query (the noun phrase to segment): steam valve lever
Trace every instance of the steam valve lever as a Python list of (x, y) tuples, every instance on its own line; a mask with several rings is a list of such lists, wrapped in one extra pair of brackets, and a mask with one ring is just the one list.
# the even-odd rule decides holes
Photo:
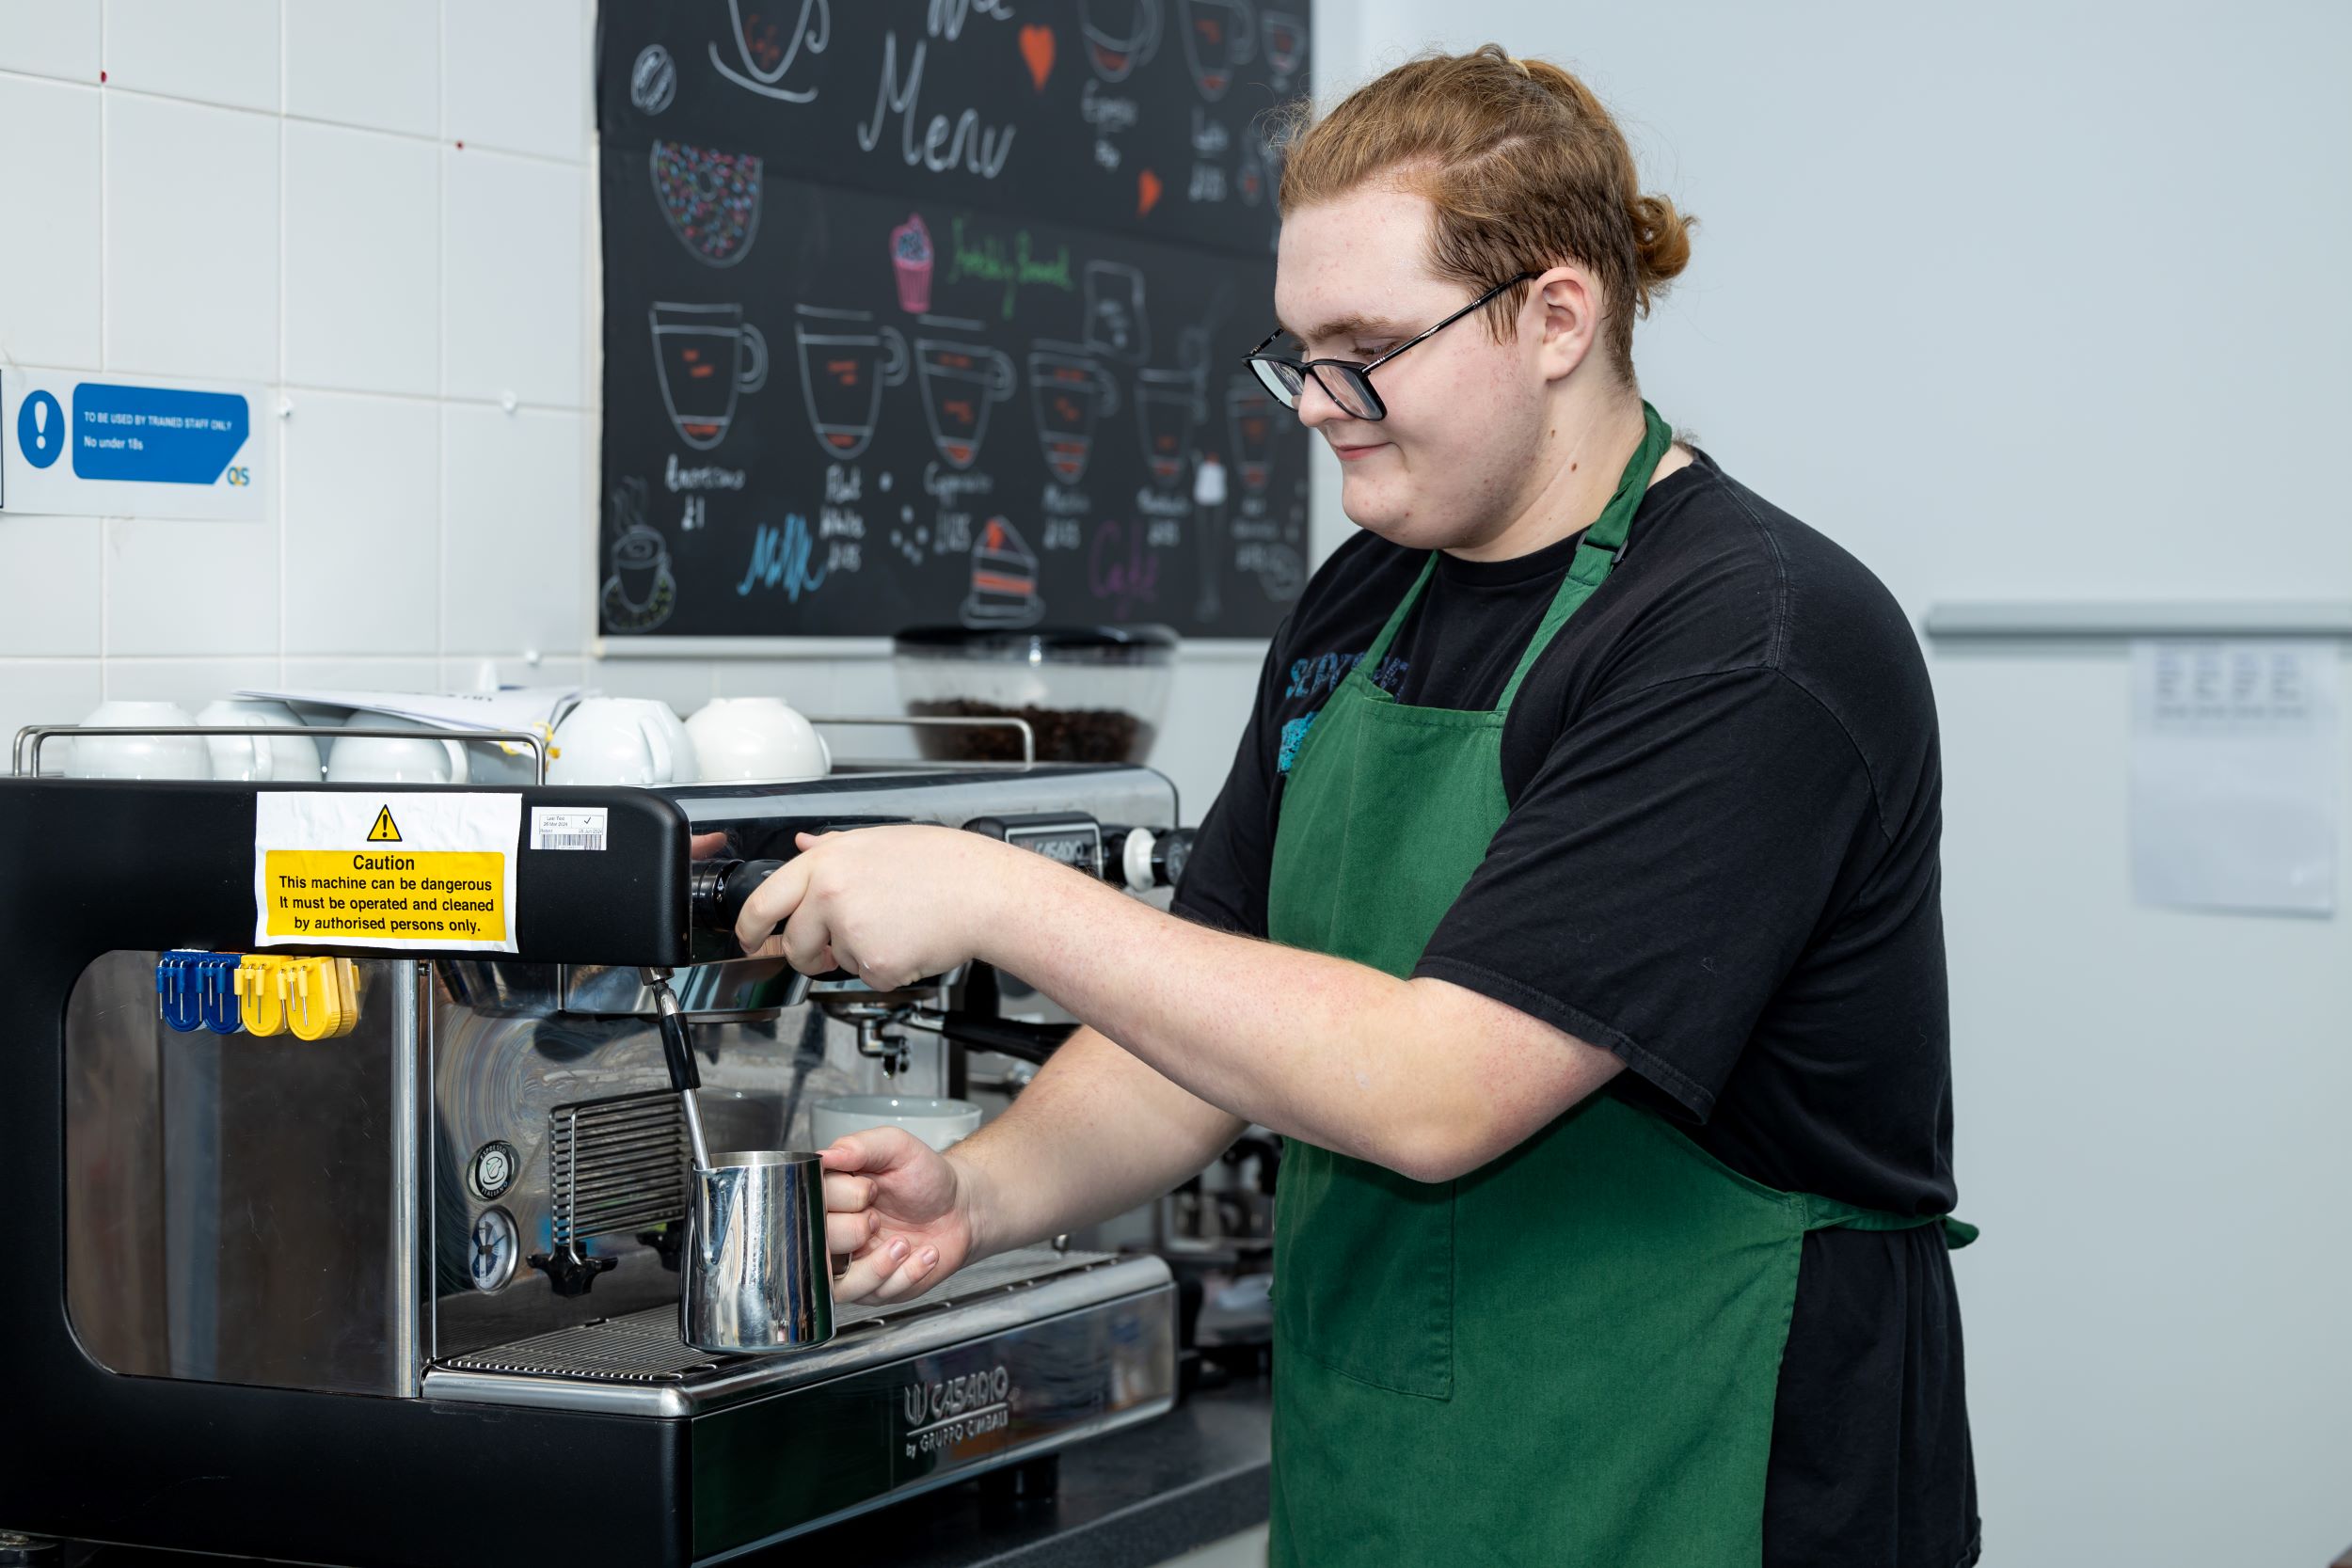
[(710, 1157), (698, 1109), (699, 1070), (693, 1057), (687, 1022), (669, 982), (672, 971), (665, 967), (641, 968), (641, 979), (654, 998), (666, 1063), (673, 1087), (680, 1096), (696, 1170), (710, 1170)]

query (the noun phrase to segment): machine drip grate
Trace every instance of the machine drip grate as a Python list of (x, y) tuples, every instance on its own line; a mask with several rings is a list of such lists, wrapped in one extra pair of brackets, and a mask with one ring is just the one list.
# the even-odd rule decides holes
[[(443, 1365), (453, 1370), (649, 1385), (684, 1383), (732, 1363), (762, 1357), (714, 1357), (686, 1345), (680, 1339), (676, 1307), (656, 1307), (531, 1337), (448, 1359)], [(1113, 1260), (1109, 1253), (1066, 1252), (1041, 1246), (1010, 1251), (959, 1272), (934, 1291), (899, 1302), (841, 1305), (834, 1311), (837, 1335), (869, 1323), (940, 1308), (1077, 1269)]]
[(691, 1162), (680, 1099), (674, 1091), (649, 1091), (552, 1107), (548, 1143), (552, 1241), (558, 1248), (596, 1236), (635, 1233), (685, 1219), (687, 1200), (687, 1174)]

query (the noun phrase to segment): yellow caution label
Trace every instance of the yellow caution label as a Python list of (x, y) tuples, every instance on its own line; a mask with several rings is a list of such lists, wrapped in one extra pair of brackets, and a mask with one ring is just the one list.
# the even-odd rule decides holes
[[(506, 856), (491, 851), (408, 851), (273, 848), (264, 850), (262, 875), (263, 930), (266, 938), (332, 938), (367, 942), (506, 942), (508, 927)], [(388, 806), (378, 814), (377, 830), (392, 829)], [(381, 841), (381, 832), (370, 832), (370, 842)]]
[(368, 842), (402, 842), (402, 836), (393, 820), (388, 804), (381, 808), (367, 836)]

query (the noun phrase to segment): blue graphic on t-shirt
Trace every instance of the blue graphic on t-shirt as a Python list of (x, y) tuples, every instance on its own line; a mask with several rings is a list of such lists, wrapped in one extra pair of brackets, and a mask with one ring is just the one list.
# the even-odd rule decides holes
[[(1327, 652), (1316, 657), (1295, 660), (1291, 668), (1291, 680), (1283, 694), (1286, 699), (1312, 698), (1333, 689), (1364, 657), (1365, 649), (1351, 653)], [(1372, 678), (1375, 685), (1393, 694), (1399, 687), (1409, 661), (1392, 654), (1385, 657)]]
[(1320, 710), (1318, 709), (1285, 723), (1281, 730), (1279, 749), (1278, 756), (1278, 772), (1286, 773), (1291, 769), (1299, 747)]
[[(1315, 698), (1333, 690), (1362, 659), (1368, 649), (1350, 653), (1327, 652), (1315, 657), (1295, 660), (1290, 669), (1290, 683), (1283, 692), (1284, 699)], [(1288, 773), (1319, 708), (1283, 723), (1277, 761), (1278, 773)], [(1400, 689), (1410, 661), (1392, 653), (1385, 657), (1371, 677), (1372, 683), (1393, 697)]]

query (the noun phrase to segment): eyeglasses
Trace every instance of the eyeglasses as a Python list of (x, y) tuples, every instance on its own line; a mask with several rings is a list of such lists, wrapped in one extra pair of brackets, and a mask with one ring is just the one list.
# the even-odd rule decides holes
[(1465, 307), (1409, 340), (1364, 364), (1328, 358), (1302, 361), (1263, 352), (1283, 333), (1279, 327), (1260, 342), (1244, 359), (1272, 394), (1289, 407), (1295, 409), (1310, 373), (1336, 405), (1352, 418), (1375, 422), (1386, 418), (1386, 406), (1369, 381), (1371, 372), (1464, 317), (1474, 312), (1518, 283), (1536, 277), (1534, 273), (1522, 272), (1492, 287)]

